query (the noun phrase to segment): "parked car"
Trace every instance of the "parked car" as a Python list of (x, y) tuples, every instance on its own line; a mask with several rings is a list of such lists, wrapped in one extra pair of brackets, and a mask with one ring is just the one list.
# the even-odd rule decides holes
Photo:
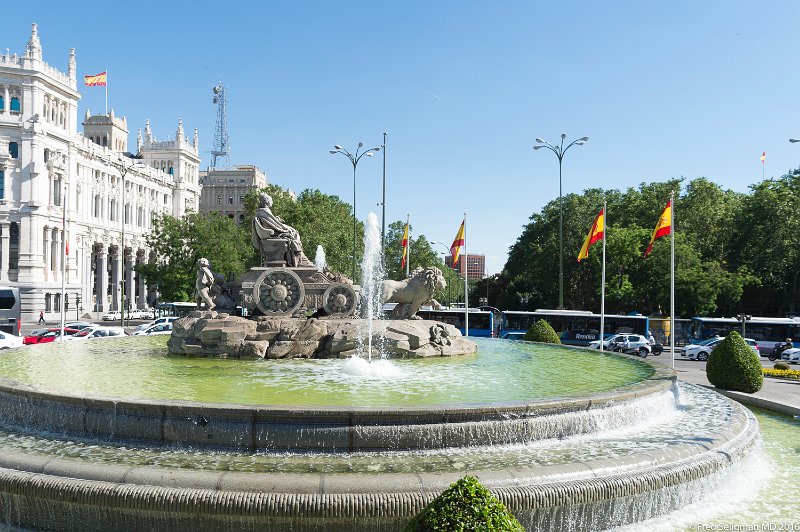
[(72, 322), (67, 322), (63, 325), (68, 328), (82, 330), (88, 327), (96, 326), (96, 324), (90, 322), (78, 321)]
[(139, 330), (135, 331), (132, 335), (162, 335), (171, 334), (172, 330), (172, 322), (163, 322), (151, 326), (143, 330)]
[(23, 338), (10, 334), (0, 332), (0, 350), (8, 349), (10, 348), (19, 347), (23, 345)]
[[(56, 340), (60, 335), (61, 328), (51, 328), (41, 334), (27, 336), (23, 339), (23, 343), (27, 345), (52, 342)], [(76, 334), (81, 331), (74, 329), (64, 327), (64, 337)]]
[[(714, 347), (724, 340), (724, 337), (716, 337), (697, 343), (699, 344), (690, 344), (681, 349), (680, 355), (691, 360), (707, 361), (710, 354)], [(750, 338), (745, 338), (745, 340), (755, 353), (760, 356), (759, 346), (755, 340)]]
[(117, 337), (126, 336), (127, 334), (123, 328), (118, 326), (97, 326), (93, 327), (87, 328), (75, 335), (71, 338), (78, 339), (87, 339), (98, 338)]
[(787, 361), (789, 364), (793, 363), (795, 364), (800, 363), (800, 348), (790, 348), (792, 349), (787, 349), (782, 352), (781, 356), (781, 360)]
[(121, 315), (119, 311), (112, 311), (108, 313), (103, 315), (102, 318), (103, 321), (112, 321), (119, 320), (121, 319)]
[(179, 318), (171, 316), (167, 317), (161, 317), (147, 323), (139, 325), (136, 330), (141, 331), (145, 330), (155, 325), (163, 323), (170, 323)]
[[(633, 353), (637, 353), (641, 356), (646, 356), (651, 353), (652, 348), (645, 336), (636, 334), (618, 334), (608, 338), (603, 341), (604, 350), (611, 350), (616, 346), (620, 346), (624, 344), (626, 337), (628, 341), (628, 348), (625, 352)], [(588, 347), (594, 349), (600, 349), (600, 340), (588, 343)]]

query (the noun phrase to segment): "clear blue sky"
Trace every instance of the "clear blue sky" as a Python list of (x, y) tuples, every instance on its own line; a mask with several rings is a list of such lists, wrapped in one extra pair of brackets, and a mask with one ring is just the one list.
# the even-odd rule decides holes
[[(553, 153), (530, 149), (538, 135), (554, 142), (563, 131), (570, 139), (588, 135), (588, 144), (570, 150), (564, 160), (564, 194), (592, 187), (624, 188), (666, 178), (703, 176), (739, 192), (761, 179), (760, 152), (767, 151), (766, 177), (780, 175), (799, 165), (800, 145), (788, 144), (788, 137), (800, 137), (797, 120), (800, 83), (797, 61), (800, 3), (792, 1), (558, 2), (409, 1), (397, 2), (134, 2), (35, 3), (4, 21), (0, 48), (23, 53), (32, 22), (38, 22), (46, 62), (66, 71), (69, 47), (76, 47), (79, 76), (109, 70), (109, 105), (127, 117), (133, 145), (137, 129), (150, 117), (157, 138), (173, 137), (179, 117), (189, 134), (198, 127), (202, 152), (212, 149), (215, 114), (210, 88), (221, 78), (229, 89), (229, 124), (233, 164), (256, 164), (266, 171), (270, 181), (293, 189), (318, 188), (352, 203), (352, 171), (346, 158), (328, 154), (331, 145), (381, 145), (383, 132), (388, 132), (387, 187), (387, 223), (410, 215), (414, 233), (450, 245), (465, 210), (468, 214), (468, 252), (486, 253), (489, 273), (501, 271), (507, 252), (531, 214), (558, 195), (558, 163)], [(380, 214), (382, 161), (379, 157), (359, 163), (356, 214), (363, 220), (371, 210)], [(81, 87), (80, 117), (86, 109), (103, 112), (103, 88)]]

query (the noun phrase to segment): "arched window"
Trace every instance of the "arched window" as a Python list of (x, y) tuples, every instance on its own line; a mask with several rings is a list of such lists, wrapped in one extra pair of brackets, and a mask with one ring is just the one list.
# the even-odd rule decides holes
[(107, 137), (105, 136), (103, 136), (102, 141), (102, 146), (107, 147), (108, 142), (107, 141)]
[(173, 166), (169, 166), (168, 173), (170, 176), (174, 175), (174, 168)]
[(13, 114), (20, 114), (21, 112), (21, 106), (20, 101), (18, 97), (12, 97), (10, 101), (10, 112)]
[(6, 111), (5, 110), (5, 102), (3, 96), (0, 96), (0, 112)]
[(9, 152), (12, 159), (17, 159), (19, 156), (19, 150), (18, 143), (16, 142), (10, 142), (9, 145)]

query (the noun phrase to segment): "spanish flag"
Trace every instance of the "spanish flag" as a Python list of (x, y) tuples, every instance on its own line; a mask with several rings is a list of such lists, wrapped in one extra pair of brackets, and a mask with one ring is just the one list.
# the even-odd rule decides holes
[(451, 246), (450, 250), (450, 254), (452, 258), (452, 266), (455, 267), (458, 262), (460, 255), (461, 248), (465, 243), (465, 239), (464, 235), (465, 231), (465, 219), (461, 225), (455, 238)]
[(105, 71), (101, 73), (96, 75), (88, 75), (84, 76), (84, 82), (86, 86), (107, 86), (107, 72)]
[(401, 269), (405, 267), (406, 261), (408, 256), (409, 234), (409, 226), (407, 222), (404, 232), (402, 241), (402, 245), (403, 249), (401, 263)]
[(672, 199), (670, 199), (659, 219), (648, 246), (645, 251), (644, 258), (647, 258), (651, 251), (654, 241), (658, 238), (671, 234), (672, 230)]
[(605, 209), (604, 207), (596, 217), (590, 231), (585, 240), (577, 258), (578, 263), (583, 259), (588, 258), (589, 253), (589, 249), (593, 244), (602, 239), (604, 239), (605, 219)]
[(761, 156), (760, 159), (763, 165), (765, 163), (766, 153), (767, 152), (763, 151)]

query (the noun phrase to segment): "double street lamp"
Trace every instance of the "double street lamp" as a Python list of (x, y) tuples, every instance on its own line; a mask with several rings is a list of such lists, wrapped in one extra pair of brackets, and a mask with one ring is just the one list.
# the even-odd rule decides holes
[(116, 168), (120, 174), (121, 178), (121, 219), (122, 223), (121, 238), (121, 245), (118, 251), (118, 260), (121, 260), (121, 310), (120, 325), (124, 328), (126, 303), (125, 282), (126, 273), (125, 252), (126, 250), (125, 245), (126, 203), (126, 176), (129, 171), (134, 168), (140, 169), (145, 167), (145, 165), (135, 160), (128, 164), (123, 161), (115, 162), (107, 158), (104, 162)]
[(535, 151), (541, 148), (546, 148), (550, 150), (557, 156), (559, 164), (559, 296), (558, 309), (564, 309), (563, 267), (563, 212), (562, 189), (562, 163), (564, 155), (568, 149), (574, 145), (582, 145), (590, 139), (587, 137), (582, 137), (573, 141), (564, 148), (564, 142), (566, 134), (561, 133), (561, 144), (555, 146), (540, 138), (536, 138), (537, 145), (532, 146)]
[(359, 142), (354, 154), (337, 144), (330, 152), (332, 154), (343, 154), (349, 159), (353, 167), (353, 250), (352, 279), (355, 283), (356, 273), (356, 251), (357, 235), (356, 208), (356, 172), (357, 164), (363, 156), (372, 157), (374, 153), (380, 152), (381, 147), (376, 147), (361, 151), (364, 145), (362, 142)]

